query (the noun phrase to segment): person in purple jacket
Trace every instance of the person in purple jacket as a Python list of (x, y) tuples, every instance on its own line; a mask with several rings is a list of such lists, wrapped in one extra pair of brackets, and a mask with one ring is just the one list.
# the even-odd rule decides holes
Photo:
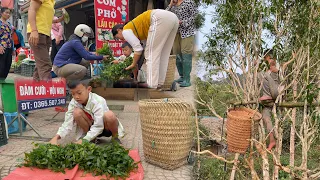
[(52, 71), (59, 77), (63, 77), (68, 80), (82, 80), (86, 74), (87, 68), (90, 64), (88, 60), (106, 60), (108, 56), (99, 56), (92, 54), (86, 50), (83, 44), (87, 42), (89, 37), (93, 35), (92, 31), (90, 27), (84, 24), (80, 24), (74, 29), (74, 34), (70, 36), (69, 40), (64, 44), (58, 52), (54, 59)]

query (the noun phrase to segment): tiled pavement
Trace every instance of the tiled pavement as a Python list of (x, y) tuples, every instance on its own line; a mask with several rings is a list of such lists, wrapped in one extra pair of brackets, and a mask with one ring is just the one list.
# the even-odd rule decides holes
[[(126, 148), (139, 149), (140, 155), (144, 169), (146, 180), (157, 180), (155, 179), (164, 180), (166, 179), (171, 180), (187, 180), (192, 179), (192, 168), (189, 164), (172, 171), (166, 170), (148, 163), (145, 160), (143, 153), (141, 128), (139, 118), (139, 110), (137, 102), (129, 101), (107, 101), (108, 104), (119, 105), (124, 105), (123, 111), (114, 111), (117, 115), (125, 128), (126, 136), (121, 141)], [(23, 133), (23, 136), (29, 136), (29, 138), (25, 138), (11, 137), (9, 140), (7, 145), (0, 147), (0, 179), (8, 175), (11, 171), (15, 169), (15, 166), (23, 161), (24, 152), (28, 152), (33, 148), (32, 142), (46, 142), (30, 138), (30, 136), (36, 136), (36, 134), (27, 126), (27, 131)], [(29, 113), (28, 120), (39, 132), (43, 137), (48, 139), (54, 136), (63, 121), (64, 113), (59, 113), (53, 120), (52, 118), (56, 113), (53, 108), (33, 111)], [(193, 104), (193, 87), (189, 87), (187, 88), (180, 88), (175, 92), (170, 92), (176, 97), (184, 99)], [(107, 141), (110, 139), (103, 139), (103, 141)]]
[[(136, 105), (125, 105), (124, 111), (115, 111), (115, 112), (122, 123), (124, 127), (126, 132), (126, 136), (121, 140), (123, 144), (126, 148), (139, 149), (140, 155), (145, 172), (145, 179), (157, 179), (161, 180), (168, 179), (191, 179), (191, 166), (184, 166), (180, 168), (173, 171), (164, 170), (158, 167), (145, 162), (143, 153), (142, 140), (141, 130), (139, 118), (138, 107), (137, 102)], [(11, 137), (7, 145), (0, 147), (0, 174), (2, 178), (7, 175), (14, 169), (16, 165), (22, 162), (24, 156), (24, 152), (29, 152), (33, 147), (32, 142), (42, 142), (30, 139)], [(39, 132), (44, 138), (50, 138), (54, 136), (57, 130), (61, 124), (63, 119), (63, 113), (60, 113), (54, 120), (50, 120), (55, 113), (53, 108), (49, 108), (49, 109), (34, 111), (29, 114), (28, 119), (31, 123)], [(23, 136), (36, 136), (35, 132), (34, 132), (27, 126), (27, 131), (23, 133)], [(109, 141), (109, 139), (104, 139), (101, 141)], [(127, 102), (123, 102), (124, 104)]]

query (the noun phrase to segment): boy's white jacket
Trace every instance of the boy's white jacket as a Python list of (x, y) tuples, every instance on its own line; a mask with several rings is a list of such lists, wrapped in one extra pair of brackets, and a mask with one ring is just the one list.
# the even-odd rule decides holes
[[(75, 126), (76, 130), (76, 140), (79, 140), (83, 134), (84, 134), (82, 129), (75, 122), (73, 116), (73, 112), (75, 108), (80, 108), (86, 112), (91, 115), (94, 121), (93, 124), (83, 139), (90, 141), (94, 139), (99, 135), (101, 134), (104, 128), (103, 116), (105, 112), (109, 111), (106, 101), (104, 98), (94, 93), (90, 92), (88, 101), (85, 107), (84, 106), (73, 99), (69, 102), (68, 110), (65, 115), (65, 120), (61, 127), (59, 129), (57, 133), (61, 138), (66, 138), (64, 137), (68, 136)], [(118, 135), (120, 138), (124, 136), (124, 129), (120, 121), (118, 119)]]

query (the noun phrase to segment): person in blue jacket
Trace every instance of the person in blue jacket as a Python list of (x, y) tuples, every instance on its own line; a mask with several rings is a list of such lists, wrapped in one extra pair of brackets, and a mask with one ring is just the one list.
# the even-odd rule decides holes
[(54, 59), (52, 71), (59, 77), (63, 77), (69, 80), (79, 80), (83, 79), (87, 72), (87, 68), (90, 64), (88, 60), (106, 60), (108, 56), (99, 56), (92, 54), (86, 50), (83, 44), (87, 42), (89, 37), (93, 35), (91, 28), (84, 24), (80, 24), (74, 29), (74, 34), (70, 36), (69, 40), (61, 47)]

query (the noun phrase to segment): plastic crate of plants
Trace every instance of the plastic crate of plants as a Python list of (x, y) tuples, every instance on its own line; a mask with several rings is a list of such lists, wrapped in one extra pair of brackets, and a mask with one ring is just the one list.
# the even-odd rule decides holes
[(21, 74), (22, 76), (31, 77), (33, 76), (33, 74), (35, 67), (35, 62), (32, 60), (24, 60), (21, 65)]
[(0, 147), (7, 144), (7, 134), (5, 125), (5, 121), (3, 113), (0, 111)]
[(21, 74), (21, 65), (22, 61), (20, 61), (12, 63), (11, 67), (13, 68), (15, 74)]
[(17, 74), (21, 74), (21, 66), (14, 66), (14, 73)]

